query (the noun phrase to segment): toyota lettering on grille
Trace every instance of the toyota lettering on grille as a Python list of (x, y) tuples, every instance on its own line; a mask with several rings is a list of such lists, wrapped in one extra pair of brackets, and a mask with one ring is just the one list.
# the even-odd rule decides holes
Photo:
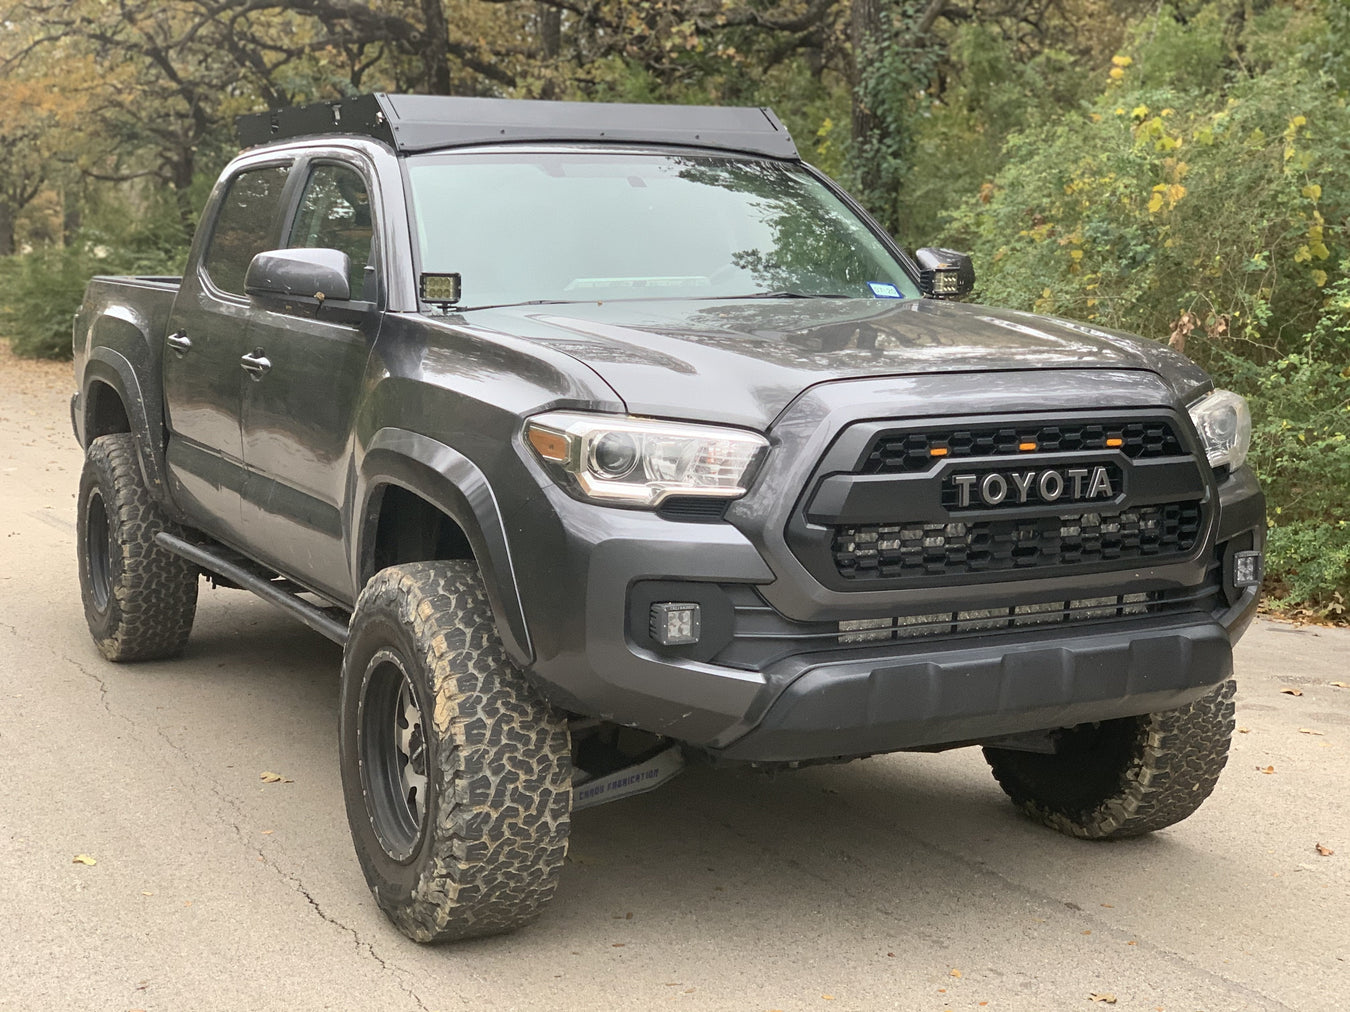
[(1049, 504), (1064, 501), (1110, 500), (1119, 492), (1105, 466), (1097, 466), (952, 475), (950, 479), (955, 490), (957, 508), (985, 506)]

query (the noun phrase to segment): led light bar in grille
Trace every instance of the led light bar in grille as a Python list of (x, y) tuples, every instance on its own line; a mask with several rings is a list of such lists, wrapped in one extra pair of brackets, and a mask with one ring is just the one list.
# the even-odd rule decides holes
[(845, 644), (905, 639), (941, 633), (960, 633), (1015, 628), (1064, 622), (1147, 614), (1155, 596), (1146, 592), (1126, 595), (967, 611), (939, 613), (891, 618), (840, 621), (838, 643)]

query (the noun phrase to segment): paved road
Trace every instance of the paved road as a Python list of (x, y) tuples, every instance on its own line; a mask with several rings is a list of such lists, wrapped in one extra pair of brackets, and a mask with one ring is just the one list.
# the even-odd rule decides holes
[[(67, 423), (68, 369), (0, 363), (0, 775), (0, 1010), (614, 1009), (1045, 1010), (1105, 1008), (1090, 995), (1116, 995), (1116, 1010), (1350, 1009), (1350, 691), (1328, 683), (1350, 680), (1350, 632), (1258, 622), (1238, 653), (1240, 735), (1214, 798), (1190, 821), (1140, 841), (1103, 845), (1070, 841), (1022, 820), (1005, 801), (976, 751), (883, 758), (770, 779), (738, 771), (696, 770), (656, 794), (578, 814), (562, 889), (540, 923), (511, 937), (440, 948), (417, 947), (387, 925), (368, 894), (347, 839), (335, 759), (338, 649), (240, 592), (204, 591), (195, 633), (182, 660), (128, 667), (103, 662), (86, 634), (77, 589), (71, 531), (80, 458)], [(289, 782), (262, 784), (260, 772), (276, 771)]]

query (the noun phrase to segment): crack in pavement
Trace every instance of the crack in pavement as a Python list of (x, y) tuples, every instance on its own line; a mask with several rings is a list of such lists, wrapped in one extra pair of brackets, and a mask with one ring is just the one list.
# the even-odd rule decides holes
[[(302, 878), (279, 865), (260, 847), (251, 842), (239, 822), (249, 814), (197, 760), (158, 723), (146, 727), (113, 707), (106, 680), (80, 660), (58, 652), (58, 657), (98, 686), (100, 703), (108, 714), (125, 722), (141, 737), (151, 731), (181, 758), (180, 768), (190, 776), (180, 778), (189, 790), (189, 797), (203, 797), (200, 788), (204, 787), (222, 810), (234, 817), (219, 820), (232, 829), (245, 850), (256, 855), (262, 864), (302, 897), (319, 918), (351, 936), (352, 942), (358, 953), (369, 957), (393, 978), (398, 987), (413, 1001), (420, 1012), (430, 1012), (420, 996), (406, 979), (413, 976), (411, 971), (386, 959), (352, 927), (327, 912), (311, 893)], [(1, 622), (0, 629), (6, 629), (17, 636), (17, 629)]]

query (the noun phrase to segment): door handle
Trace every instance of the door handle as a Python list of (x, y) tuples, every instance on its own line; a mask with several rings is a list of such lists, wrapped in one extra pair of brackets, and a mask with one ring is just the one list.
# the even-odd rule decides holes
[(241, 357), (241, 368), (248, 372), (252, 380), (259, 381), (266, 372), (270, 370), (271, 366), (270, 360), (264, 356), (263, 348), (257, 348)]
[(167, 336), (166, 341), (172, 351), (180, 357), (184, 356), (192, 348), (192, 343), (185, 332), (178, 331)]

